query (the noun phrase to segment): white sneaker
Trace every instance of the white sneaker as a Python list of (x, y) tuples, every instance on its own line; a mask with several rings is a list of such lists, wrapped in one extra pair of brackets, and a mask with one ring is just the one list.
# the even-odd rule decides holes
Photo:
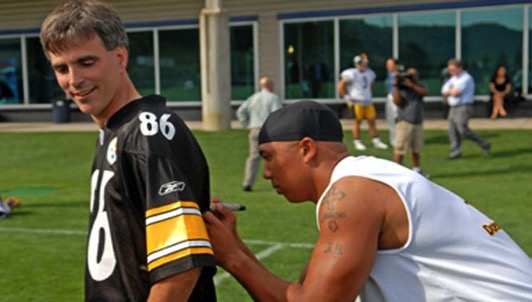
[(366, 150), (366, 146), (362, 143), (361, 144), (360, 140), (354, 140), (353, 142), (355, 149), (362, 151)]
[(377, 137), (375, 138), (373, 138), (372, 141), (375, 147), (375, 148), (380, 149), (388, 149), (388, 145), (384, 144), (386, 143), (381, 142), (379, 138)]

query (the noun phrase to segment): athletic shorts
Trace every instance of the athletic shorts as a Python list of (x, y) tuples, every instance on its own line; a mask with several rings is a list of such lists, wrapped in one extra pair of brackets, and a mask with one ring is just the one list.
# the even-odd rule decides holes
[(374, 105), (369, 105), (365, 106), (358, 104), (353, 104), (355, 105), (349, 104), (349, 108), (352, 112), (354, 117), (357, 121), (361, 121), (365, 119), (368, 120), (375, 120), (376, 118), (376, 111)]
[(422, 124), (412, 124), (405, 121), (400, 121), (396, 123), (395, 128), (396, 134), (394, 150), (395, 154), (404, 155), (411, 149), (414, 153), (420, 154), (424, 146), (423, 128)]

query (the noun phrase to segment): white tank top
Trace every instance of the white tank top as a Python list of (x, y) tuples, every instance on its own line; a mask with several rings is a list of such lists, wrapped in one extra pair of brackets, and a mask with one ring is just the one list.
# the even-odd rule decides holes
[(428, 180), (411, 170), (389, 161), (370, 157), (346, 157), (335, 167), (329, 184), (317, 204), (317, 218), (323, 198), (333, 183), (346, 176), (361, 176), (381, 182), (394, 189), (402, 201), (407, 213), (410, 232), (406, 244), (401, 248), (393, 250), (379, 250), (373, 268), (360, 296), (362, 301), (526, 301), (532, 301), (532, 261), (526, 254), (496, 223), (452, 192)]

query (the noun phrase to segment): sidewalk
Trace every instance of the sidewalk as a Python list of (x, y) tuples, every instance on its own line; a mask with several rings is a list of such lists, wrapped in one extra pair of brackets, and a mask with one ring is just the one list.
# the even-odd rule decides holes
[[(73, 132), (98, 131), (97, 126), (93, 122), (71, 123), (58, 124), (54, 123), (26, 123), (4, 122), (0, 124), (0, 132)], [(497, 129), (525, 129), (532, 130), (532, 118), (502, 118), (495, 120), (479, 118), (470, 120), (470, 127), (474, 130)], [(424, 129), (439, 129), (443, 130), (447, 129), (447, 120), (441, 119), (429, 119), (424, 121)], [(187, 125), (192, 129), (201, 129), (202, 125), (201, 121), (186, 121)], [(345, 130), (350, 130), (352, 126), (352, 120), (342, 120), (341, 122)], [(378, 129), (388, 129), (384, 120), (378, 120), (377, 125)], [(232, 129), (241, 129), (241, 125), (236, 121), (232, 121), (231, 125)], [(367, 123), (363, 121), (362, 129), (367, 129)]]

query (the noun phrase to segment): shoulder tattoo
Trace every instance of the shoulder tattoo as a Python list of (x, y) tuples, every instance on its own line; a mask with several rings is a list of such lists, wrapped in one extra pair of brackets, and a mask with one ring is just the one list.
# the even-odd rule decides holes
[(333, 185), (324, 198), (322, 203), (322, 207), (325, 207), (325, 213), (321, 215), (320, 219), (320, 223), (326, 223), (329, 230), (334, 233), (338, 231), (339, 227), (338, 220), (346, 217), (345, 211), (337, 210), (337, 204), (345, 200), (346, 193), (343, 191), (338, 189)]

